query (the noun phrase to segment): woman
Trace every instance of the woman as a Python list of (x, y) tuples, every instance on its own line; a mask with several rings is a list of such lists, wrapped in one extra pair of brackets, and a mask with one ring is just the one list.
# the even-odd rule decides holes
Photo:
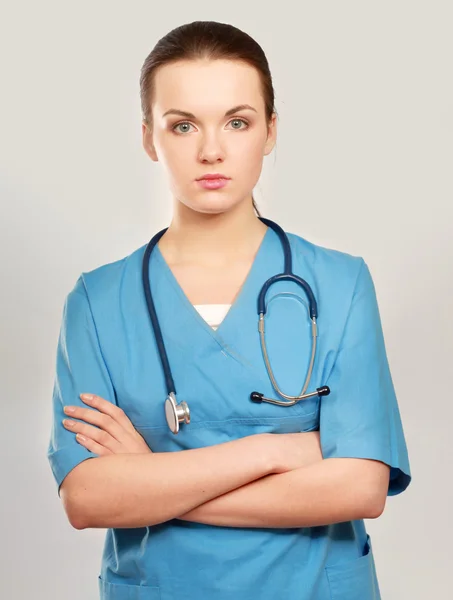
[[(294, 273), (309, 283), (319, 306), (319, 333), (309, 392), (328, 384), (331, 395), (310, 397), (285, 407), (266, 402), (251, 402), (252, 390), (280, 401), (266, 367), (257, 326), (257, 299), (264, 281), (283, 271), (283, 251), (277, 232), (257, 216), (252, 191), (261, 173), (263, 157), (272, 151), (277, 134), (272, 80), (263, 51), (253, 39), (233, 26), (212, 22), (194, 22), (173, 30), (159, 41), (142, 66), (143, 146), (152, 160), (163, 163), (173, 197), (173, 218), (143, 267), (146, 245), (115, 262), (81, 274), (66, 300), (58, 348), (53, 402), (54, 420), (48, 456), (69, 520), (75, 528), (107, 527), (99, 587), (101, 599), (230, 599), (370, 600), (380, 598), (371, 544), (362, 519), (378, 517), (384, 509), (386, 497), (406, 490), (411, 478), (405, 440), (387, 359), (374, 286), (364, 259), (319, 246), (288, 232)], [(287, 394), (297, 394), (309, 367), (312, 328), (307, 317), (307, 297), (293, 280), (279, 280), (267, 291), (266, 336), (269, 360), (280, 389)], [(142, 285), (147, 277), (180, 401), (187, 402), (191, 415), (170, 431), (163, 405), (168, 391)], [(73, 415), (73, 425), (62, 420)]]

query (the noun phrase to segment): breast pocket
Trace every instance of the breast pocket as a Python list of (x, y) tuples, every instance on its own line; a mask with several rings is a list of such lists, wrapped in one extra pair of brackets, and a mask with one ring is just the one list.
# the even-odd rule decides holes
[(330, 600), (381, 600), (370, 536), (368, 534), (363, 555), (357, 559), (325, 567), (325, 571), (330, 589)]

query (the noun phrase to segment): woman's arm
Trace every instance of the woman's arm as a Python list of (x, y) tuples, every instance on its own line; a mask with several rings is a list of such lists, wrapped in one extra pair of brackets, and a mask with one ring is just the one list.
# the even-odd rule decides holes
[(209, 447), (175, 452), (140, 454), (114, 454), (92, 458), (82, 462), (68, 474), (62, 486), (62, 493), (70, 522), (76, 529), (93, 528), (134, 528), (160, 523), (186, 513), (199, 505), (267, 475), (286, 470), (279, 465), (280, 455), (276, 444), (271, 443), (272, 434), (258, 434)]
[(365, 518), (377, 518), (384, 509), (389, 482), (389, 466), (378, 461), (350, 458), (335, 458), (322, 460), (322, 458), (308, 466), (283, 473), (270, 475), (210, 501), (179, 517), (180, 519), (219, 526), (284, 528), (289, 527), (309, 527)]

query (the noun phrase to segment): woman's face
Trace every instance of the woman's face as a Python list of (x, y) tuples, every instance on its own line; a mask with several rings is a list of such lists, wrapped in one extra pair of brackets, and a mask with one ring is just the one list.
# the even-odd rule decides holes
[[(260, 176), (264, 156), (270, 153), (275, 143), (276, 133), (276, 119), (274, 114), (271, 123), (267, 123), (259, 76), (256, 69), (243, 62), (228, 60), (194, 60), (178, 62), (161, 67), (156, 71), (152, 115), (153, 123), (150, 131), (144, 122), (142, 126), (144, 148), (153, 161), (160, 161), (165, 169), (173, 196), (188, 207), (196, 211), (206, 213), (217, 213), (229, 210), (242, 201), (251, 201), (252, 192)], [(231, 178), (225, 187), (216, 190), (203, 188), (197, 180), (204, 175), (218, 173)], [(252, 108), (235, 108), (247, 104)], [(181, 111), (192, 114), (182, 116)]]

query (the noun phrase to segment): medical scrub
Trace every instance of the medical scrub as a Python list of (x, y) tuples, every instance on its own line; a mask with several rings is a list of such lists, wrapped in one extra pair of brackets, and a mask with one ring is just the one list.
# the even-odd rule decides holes
[[(311, 285), (318, 303), (318, 347), (309, 391), (328, 384), (331, 395), (304, 400), (289, 408), (249, 400), (250, 393), (255, 390), (277, 399), (265, 367), (257, 327), (257, 298), (264, 281), (283, 270), (283, 252), (277, 234), (268, 227), (243, 286), (217, 330), (210, 327), (187, 298), (156, 245), (149, 264), (151, 288), (175, 382), (178, 401), (186, 400), (191, 410), (191, 424), (182, 424), (177, 436), (169, 431), (163, 409), (167, 391), (143, 291), (141, 270), (145, 245), (122, 259), (81, 274), (66, 299), (58, 345), (53, 400), (53, 425), (47, 455), (58, 487), (69, 472), (82, 461), (97, 456), (78, 443), (74, 434), (63, 427), (64, 405), (84, 405), (78, 394), (90, 391), (120, 406), (154, 452), (173, 452), (210, 446), (263, 432), (281, 433), (319, 430), (323, 458), (348, 457), (379, 460), (391, 466), (388, 496), (405, 491), (411, 479), (406, 443), (387, 358), (374, 285), (367, 265), (362, 258), (316, 245), (295, 234), (288, 233), (293, 259), (293, 271)], [(136, 528), (107, 528), (98, 585), (101, 600), (276, 600), (377, 600), (380, 596), (371, 541), (362, 519), (313, 527), (269, 528), (221, 527), (174, 519), (160, 524)], [(283, 393), (299, 394), (308, 369), (311, 346), (311, 331), (305, 294), (294, 282), (279, 281), (267, 293), (266, 337), (271, 365)]]

